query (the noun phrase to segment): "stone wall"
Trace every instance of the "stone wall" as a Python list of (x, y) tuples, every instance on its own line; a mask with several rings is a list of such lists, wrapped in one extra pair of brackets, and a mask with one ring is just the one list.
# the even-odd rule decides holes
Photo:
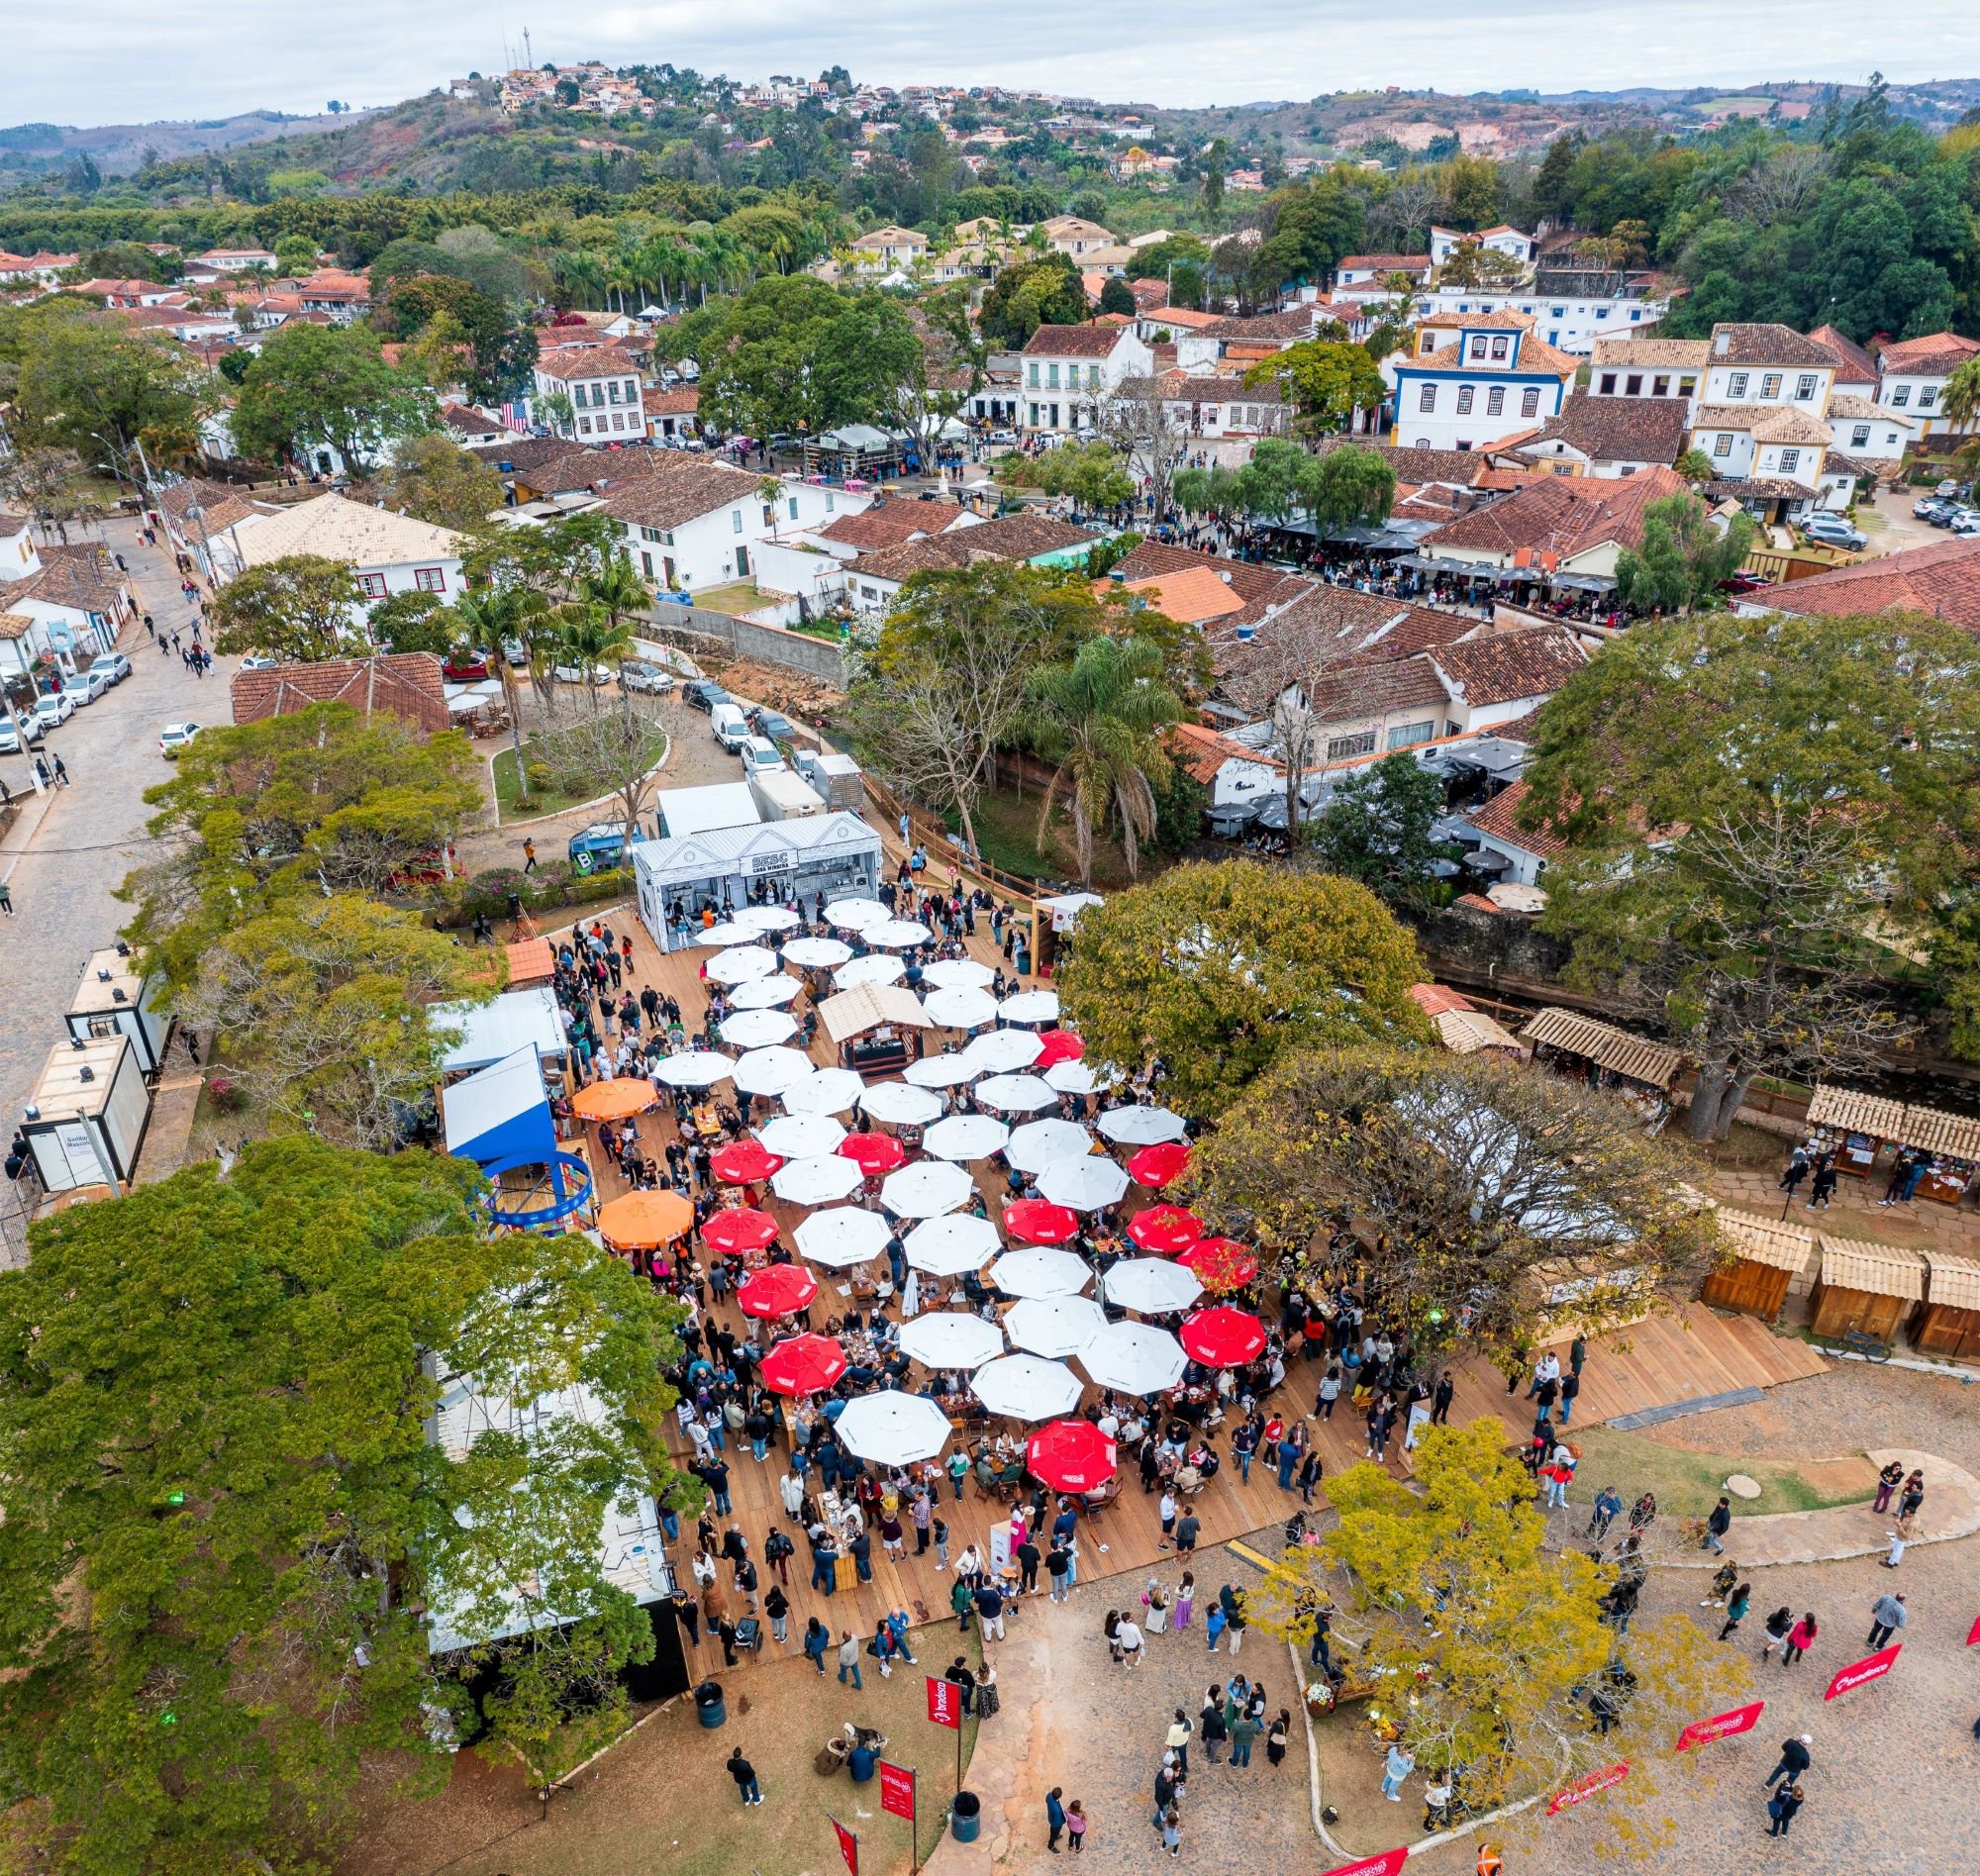
[(739, 658), (803, 673), (838, 688), (846, 688), (850, 674), (842, 647), (835, 642), (705, 608), (685, 607), (661, 603), (647, 610), (645, 630), (659, 642), (678, 644), (691, 652), (714, 649)]

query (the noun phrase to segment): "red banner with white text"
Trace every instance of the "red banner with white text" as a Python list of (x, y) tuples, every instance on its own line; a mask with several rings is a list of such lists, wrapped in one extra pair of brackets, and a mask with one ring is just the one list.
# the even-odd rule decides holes
[(1765, 1701), (1758, 1701), (1688, 1725), (1678, 1735), (1675, 1748), (1680, 1751), (1750, 1730), (1756, 1724), (1766, 1705)]

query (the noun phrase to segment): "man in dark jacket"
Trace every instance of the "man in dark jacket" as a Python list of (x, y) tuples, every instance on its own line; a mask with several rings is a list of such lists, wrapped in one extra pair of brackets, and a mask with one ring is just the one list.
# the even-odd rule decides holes
[(1780, 1762), (1763, 1783), (1768, 1790), (1785, 1777), (1790, 1782), (1796, 1782), (1810, 1769), (1812, 1758), (1810, 1750), (1813, 1735), (1790, 1736), (1782, 1745)]

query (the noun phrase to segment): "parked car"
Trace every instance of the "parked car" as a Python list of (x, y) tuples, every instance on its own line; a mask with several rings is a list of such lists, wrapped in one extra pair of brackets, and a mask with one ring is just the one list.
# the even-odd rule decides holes
[(529, 662), (529, 654), (525, 645), (518, 640), (506, 638), (501, 641), (502, 655), (512, 668), (525, 668)]
[(1950, 532), (1956, 536), (1965, 537), (1980, 535), (1980, 514), (1969, 513), (1951, 525)]
[(1938, 528), (1949, 529), (1966, 515), (1972, 512), (1956, 501), (1947, 499), (1939, 502), (1933, 513), (1926, 517), (1930, 525)]
[(129, 657), (122, 653), (112, 653), (96, 660), (91, 668), (102, 672), (113, 686), (131, 675), (134, 668)]
[(443, 663), (443, 673), (446, 680), (456, 682), (471, 682), (485, 680), (492, 675), (487, 660), (481, 653), (465, 648), (453, 650)]
[(1948, 498), (1934, 495), (1923, 498), (1914, 504), (1913, 512), (1914, 518), (1934, 522), (1951, 506)]
[(729, 694), (720, 684), (708, 679), (694, 679), (683, 685), (682, 697), (690, 706), (705, 713), (711, 712), (716, 705), (731, 702)]
[(587, 682), (594, 686), (601, 686), (611, 683), (613, 674), (604, 664), (593, 664), (587, 667), (575, 664), (559, 664), (552, 667), (552, 676), (556, 682), (577, 685)]
[(71, 674), (63, 679), (62, 694), (71, 699), (76, 708), (85, 707), (107, 693), (111, 683), (107, 677), (92, 670)]
[(998, 429), (991, 432), (987, 441), (993, 446), (1015, 448), (1018, 444), (1019, 439), (1015, 431), (1007, 429)]
[(43, 694), (36, 700), (33, 713), (45, 730), (54, 729), (74, 715), (76, 702), (66, 691)]
[(280, 660), (272, 655), (257, 652), (248, 654), (243, 659), (241, 669), (246, 670), (271, 670), (279, 668)]
[(748, 736), (742, 740), (737, 750), (741, 758), (744, 779), (754, 775), (782, 770), (786, 767), (782, 755), (774, 743), (760, 736)]
[(774, 742), (791, 741), (795, 736), (794, 726), (780, 712), (757, 706), (748, 713), (748, 720), (758, 736)]
[(201, 727), (191, 721), (166, 724), (160, 731), (159, 743), (161, 753), (167, 760), (175, 760), (182, 749), (190, 745), (199, 733)]
[(1867, 536), (1838, 517), (1815, 514), (1802, 523), (1802, 530), (1809, 539), (1823, 544), (1845, 547), (1852, 551), (1860, 549), (1867, 544)]
[(17, 732), (14, 719), (0, 715), (0, 754), (16, 754), (40, 742), (46, 733), (43, 725), (32, 711), (21, 715), (19, 719), (20, 727)]
[(670, 673), (647, 661), (637, 659), (626, 659), (620, 665), (620, 680), (623, 690), (652, 693), (665, 693), (673, 688), (676, 680)]

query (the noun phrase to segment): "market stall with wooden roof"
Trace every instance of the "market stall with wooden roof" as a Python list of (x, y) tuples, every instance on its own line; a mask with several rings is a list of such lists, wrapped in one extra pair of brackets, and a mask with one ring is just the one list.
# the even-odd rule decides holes
[(1684, 1063), (1680, 1051), (1573, 1011), (1551, 1006), (1539, 1010), (1520, 1033), (1520, 1040), (1532, 1046), (1535, 1060), (1587, 1080), (1593, 1086), (1616, 1090), (1657, 1120), (1667, 1113), (1671, 1089)]
[(1806, 1116), (1816, 1146), (1833, 1149), (1836, 1171), (1858, 1177), (1869, 1177), (1884, 1142), (1903, 1139), (1906, 1107), (1897, 1100), (1832, 1084), (1818, 1084)]
[(1815, 1234), (1808, 1228), (1730, 1208), (1719, 1208), (1715, 1218), (1733, 1254), (1707, 1276), (1701, 1293), (1704, 1302), (1772, 1321), (1780, 1315), (1792, 1283), (1805, 1269), (1815, 1248)]
[(1930, 1155), (1930, 1163), (1918, 1186), (1915, 1195), (1956, 1207), (1980, 1175), (1980, 1120), (1915, 1105), (1905, 1110), (1902, 1135), (1903, 1144)]
[(1836, 1236), (1820, 1231), (1815, 1239), (1820, 1259), (1819, 1275), (1811, 1293), (1811, 1333), (1835, 1338), (1855, 1330), (1886, 1341), (1894, 1340), (1911, 1308), (1925, 1298), (1926, 1263), (1919, 1253), (1907, 1248)]
[(919, 1030), (930, 1027), (930, 1020), (919, 999), (904, 986), (862, 983), (831, 997), (818, 1006), (818, 1013), (830, 1042), (838, 1049), (840, 1065), (863, 1074), (895, 1072), (917, 1058), (920, 1051)]
[(1910, 1340), (1919, 1352), (1949, 1356), (1980, 1356), (1980, 1260), (1927, 1248), (1923, 1253), (1927, 1267), (1927, 1297), (1913, 1310), (1909, 1331)]

